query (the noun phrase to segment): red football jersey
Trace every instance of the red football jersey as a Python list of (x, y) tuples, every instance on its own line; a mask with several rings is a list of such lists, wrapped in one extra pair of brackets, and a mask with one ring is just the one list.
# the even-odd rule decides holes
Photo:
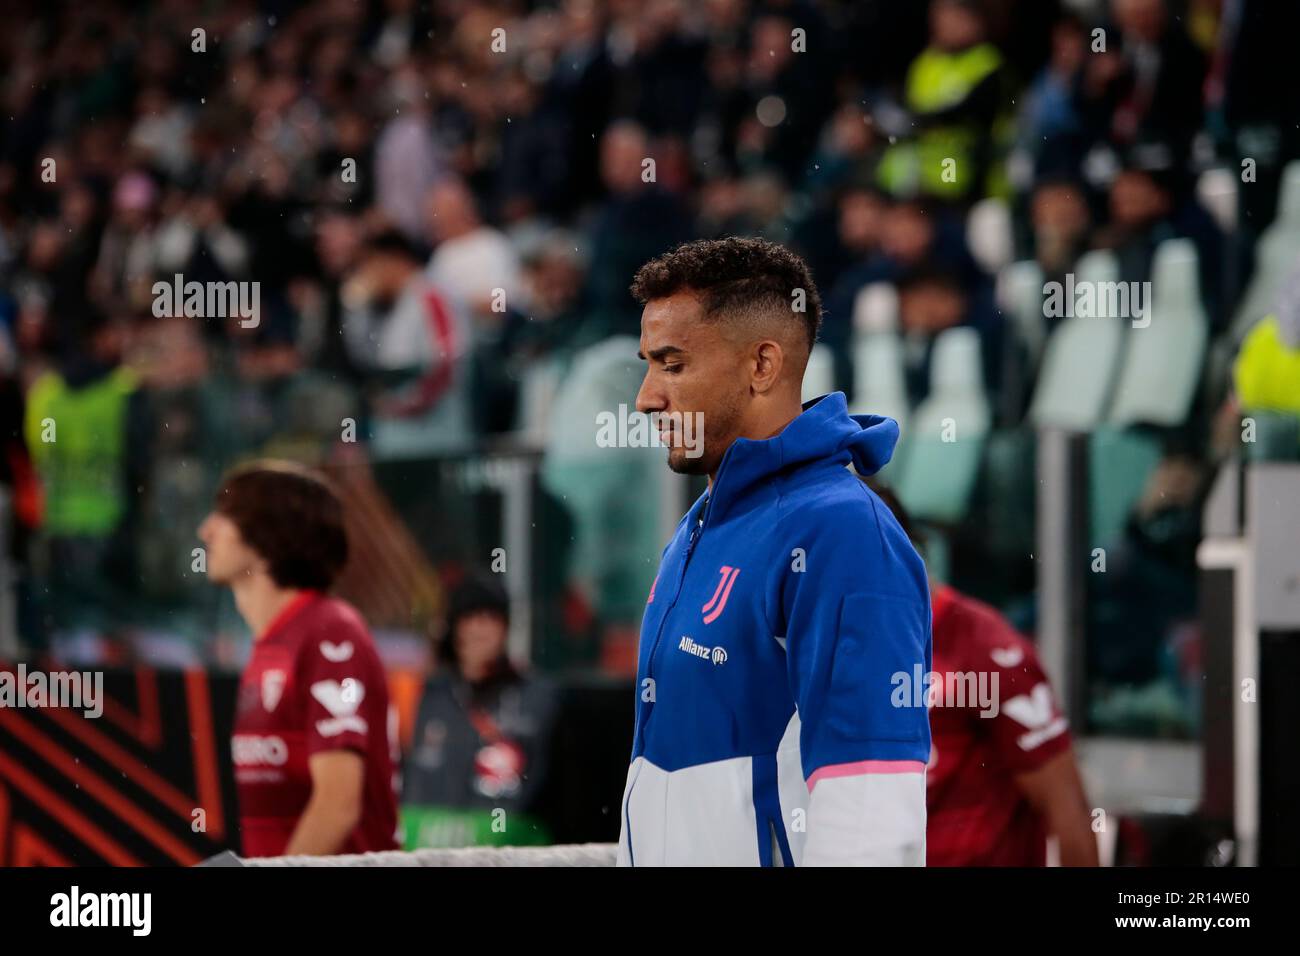
[(933, 672), (943, 678), (932, 680), (930, 699), (932, 749), (927, 775), (927, 866), (1044, 866), (1047, 835), (1043, 822), (1015, 785), (1014, 776), (1039, 767), (1072, 745), (1067, 721), (1060, 710), (1031, 642), (1020, 635), (992, 608), (943, 586), (933, 589)]
[(362, 816), (340, 852), (353, 853), (396, 849), (397, 817), (393, 748), (396, 743), (395, 713), (391, 718), (385, 673), (365, 623), (350, 605), (319, 593), (303, 592), (292, 600), (256, 641), (241, 679), (232, 748), (240, 811), (243, 849), (245, 856), (282, 855), (313, 790), (307, 760), (315, 753), (344, 749), (355, 751), (365, 759)]

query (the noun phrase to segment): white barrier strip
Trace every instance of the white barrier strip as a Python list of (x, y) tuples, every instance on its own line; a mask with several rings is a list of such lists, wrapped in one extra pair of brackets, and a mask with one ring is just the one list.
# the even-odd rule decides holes
[(592, 843), (539, 847), (476, 847), (420, 850), (411, 852), (398, 851), (352, 855), (320, 856), (292, 856), (257, 858), (241, 858), (240, 863), (250, 867), (588, 867), (613, 867), (616, 861), (617, 845)]

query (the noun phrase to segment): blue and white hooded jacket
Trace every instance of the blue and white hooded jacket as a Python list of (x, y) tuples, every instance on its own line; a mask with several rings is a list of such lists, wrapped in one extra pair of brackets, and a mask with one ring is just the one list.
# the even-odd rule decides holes
[(737, 439), (724, 456), (711, 489), (694, 503), (665, 549), (645, 610), (640, 639), (635, 736), (623, 801), (619, 859), (621, 865), (799, 865), (832, 864), (925, 865), (925, 768), (931, 751), (927, 710), (900, 693), (898, 675), (929, 674), (931, 663), (930, 602), (924, 564), (887, 507), (844, 466), (870, 475), (888, 462), (898, 437), (898, 425), (886, 417), (849, 415), (842, 392), (816, 399), (776, 437), (761, 441)]

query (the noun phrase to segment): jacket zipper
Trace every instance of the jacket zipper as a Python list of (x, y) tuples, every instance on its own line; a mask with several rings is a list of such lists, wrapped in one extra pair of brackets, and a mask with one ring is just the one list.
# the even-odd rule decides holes
[[(708, 502), (706, 499), (703, 517), (697, 520), (689, 538), (673, 597), (661, 620), (647, 663), (647, 672), (646, 677), (651, 683), (651, 688), (656, 687), (653, 676), (655, 661), (666, 624), (680, 597), (690, 559), (701, 536), (704, 522), (707, 518)], [(640, 774), (640, 768), (628, 789), (624, 811), (625, 823), (627, 833), (629, 860), (635, 866), (632, 832), (630, 820), (630, 806), (633, 792)], [(640, 751), (654, 702), (652, 697), (652, 707), (641, 723), (638, 739), (635, 743), (635, 750)]]
[[(654, 667), (662, 637), (668, 619), (679, 600), (691, 557), (702, 534), (703, 522), (708, 519), (706, 513), (703, 519), (697, 520), (689, 538), (673, 599), (661, 619), (647, 664), (647, 677), (651, 682), (651, 688), (655, 687), (653, 675)], [(648, 722), (648, 717), (642, 724), (641, 740), (644, 740), (645, 727)], [(708, 506), (707, 501), (703, 509), (707, 512)]]

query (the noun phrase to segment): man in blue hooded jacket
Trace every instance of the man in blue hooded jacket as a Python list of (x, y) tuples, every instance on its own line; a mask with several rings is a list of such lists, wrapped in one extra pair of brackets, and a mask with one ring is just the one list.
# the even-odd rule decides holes
[(649, 364), (636, 405), (656, 421), (675, 472), (709, 475), (708, 489), (686, 514), (666, 548), (646, 605), (640, 638), (635, 736), (623, 801), (619, 859), (623, 865), (924, 865), (929, 726), (922, 688), (905, 689), (931, 670), (930, 603), (924, 565), (888, 509), (845, 466), (869, 476), (888, 462), (899, 434), (896, 422), (877, 416), (849, 416), (842, 392), (800, 405), (803, 374), (820, 324), (820, 299), (804, 261), (776, 244), (756, 239), (731, 238), (685, 244), (640, 268), (631, 291), (644, 304), (639, 356)]

